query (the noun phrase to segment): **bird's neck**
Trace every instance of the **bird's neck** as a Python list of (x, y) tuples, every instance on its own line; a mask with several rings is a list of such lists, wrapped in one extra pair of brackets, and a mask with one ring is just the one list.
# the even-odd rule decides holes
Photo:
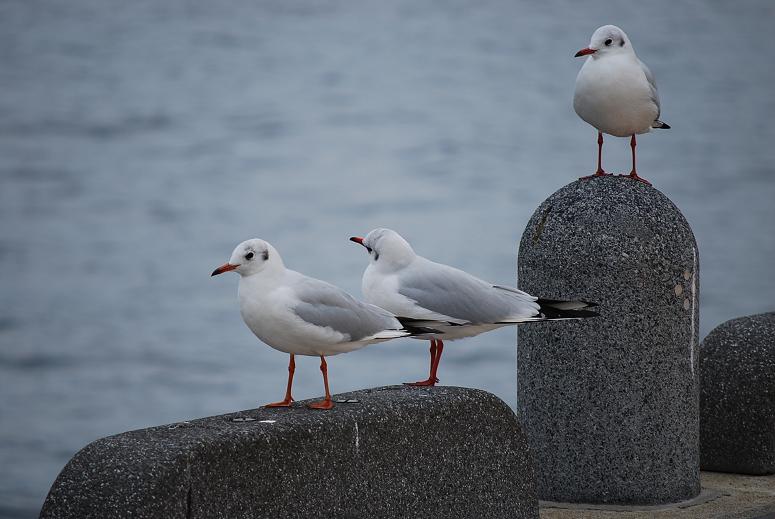
[(248, 289), (260, 288), (263, 293), (282, 283), (287, 271), (282, 263), (275, 262), (266, 265), (261, 271), (241, 277), (240, 282), (240, 290)]
[(622, 49), (615, 53), (601, 56), (597, 56), (593, 55), (593, 62), (602, 63), (613, 63), (619, 61), (630, 61), (637, 60), (637, 57), (634, 51), (630, 48), (628, 49)]
[(370, 266), (375, 270), (384, 274), (395, 273), (409, 266), (417, 257), (413, 252), (408, 251), (397, 254), (393, 254), (388, 257), (383, 257), (376, 261), (371, 261)]

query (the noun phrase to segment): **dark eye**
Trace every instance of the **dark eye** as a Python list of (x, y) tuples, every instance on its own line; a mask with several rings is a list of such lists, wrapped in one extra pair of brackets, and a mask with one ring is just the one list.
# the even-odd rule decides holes
[(250, 260), (254, 257), (254, 253), (252, 252), (250, 252), (246, 254), (245, 257), (246, 260)]
[(369, 254), (370, 253), (372, 252), (372, 248), (368, 247), (367, 245), (366, 248)]
[(606, 39), (604, 43), (606, 46), (610, 46), (612, 43), (612, 39), (608, 38), (610, 39)]

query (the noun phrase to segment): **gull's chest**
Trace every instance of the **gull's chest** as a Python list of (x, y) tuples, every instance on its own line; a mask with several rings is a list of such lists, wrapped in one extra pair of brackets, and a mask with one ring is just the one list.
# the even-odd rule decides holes
[(406, 298), (398, 293), (399, 282), (397, 275), (381, 275), (372, 268), (367, 268), (362, 281), (362, 290), (366, 301), (398, 315), (410, 316), (406, 312), (407, 303)]
[(610, 57), (606, 59), (589, 59), (581, 69), (577, 78), (576, 89), (577, 94), (592, 97), (623, 99), (631, 98), (651, 91), (644, 72), (637, 60), (626, 59), (615, 57)]
[(288, 296), (283, 289), (270, 290), (263, 292), (247, 290), (240, 287), (239, 297), (240, 305), (240, 312), (244, 322), (253, 333), (264, 342), (273, 347), (278, 347), (281, 343), (295, 317), (287, 301)]
[(657, 107), (652, 99), (651, 88), (640, 64), (636, 61), (617, 59), (605, 60), (601, 59), (587, 61), (578, 75), (574, 100), (574, 109), (581, 118), (603, 132), (618, 136), (626, 136), (648, 130), (657, 115)]

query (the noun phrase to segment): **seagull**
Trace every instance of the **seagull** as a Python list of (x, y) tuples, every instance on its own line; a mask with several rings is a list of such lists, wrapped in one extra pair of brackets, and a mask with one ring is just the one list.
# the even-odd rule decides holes
[(453, 340), (473, 336), (508, 325), (537, 321), (576, 319), (598, 316), (598, 314), (586, 309), (596, 304), (583, 301), (563, 301), (538, 298), (515, 288), (492, 284), (456, 268), (434, 262), (416, 254), (410, 244), (394, 230), (380, 228), (371, 231), (364, 237), (351, 237), (350, 240), (363, 246), (371, 258), (363, 275), (362, 288), (366, 300), (395, 314), (415, 319), (415, 324), (422, 326), (424, 320), (433, 321), (433, 328), (441, 332), (416, 336), (430, 340), (430, 371), (428, 379), (408, 384), (415, 386), (433, 386), (438, 382), (437, 371), (445, 340)]
[(262, 239), (250, 239), (239, 244), (234, 250), (228, 262), (214, 270), (211, 277), (232, 270), (240, 275), (238, 294), (242, 318), (250, 330), (262, 341), (274, 349), (290, 354), (286, 394), (282, 401), (269, 404), (265, 407), (289, 407), (293, 400), (291, 392), (295, 366), (295, 355), (319, 356), (325, 391), (325, 399), (308, 405), (309, 408), (326, 410), (334, 407), (329, 390), (326, 357), (355, 350), (370, 344), (423, 333), (429, 330), (404, 325), (388, 311), (371, 304), (360, 302), (338, 287), (286, 268), (279, 254), (272, 245)]
[(648, 133), (652, 128), (669, 129), (669, 125), (659, 120), (660, 112), (660, 102), (655, 78), (649, 69), (637, 56), (627, 35), (619, 28), (613, 25), (606, 25), (599, 28), (593, 33), (588, 47), (578, 51), (574, 57), (588, 56), (577, 77), (574, 96), (574, 108), (579, 117), (598, 130), (598, 159), (597, 172), (582, 179), (609, 175), (603, 171), (601, 164), (603, 133), (619, 137), (631, 136), (632, 168), (629, 177), (650, 185), (650, 183), (637, 174), (635, 164), (636, 134)]

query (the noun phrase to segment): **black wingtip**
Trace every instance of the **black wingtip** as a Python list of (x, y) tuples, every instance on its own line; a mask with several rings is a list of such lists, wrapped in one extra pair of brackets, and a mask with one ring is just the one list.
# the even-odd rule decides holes
[(566, 310), (553, 317), (547, 316), (548, 320), (557, 319), (581, 319), (599, 317), (600, 314), (596, 312), (588, 310)]
[[(444, 333), (442, 331), (426, 326), (430, 322), (434, 322), (427, 320), (410, 318), (401, 316), (396, 316), (396, 318), (401, 324), (405, 330), (409, 332), (411, 336), (415, 336)], [(440, 325), (445, 324), (453, 324), (451, 323), (439, 322)]]
[(661, 126), (658, 127), (661, 129), (671, 129), (671, 126), (666, 123), (662, 122)]
[[(550, 320), (555, 319), (565, 319), (590, 318), (599, 316), (599, 313), (586, 309), (598, 306), (597, 303), (580, 300), (568, 301), (538, 298), (537, 302), (540, 306), (540, 311), (543, 316)], [(572, 304), (576, 308), (562, 308), (567, 306)]]
[(599, 306), (598, 303), (582, 300), (575, 300), (571, 301), (563, 300), (558, 300), (543, 298), (539, 297), (536, 302), (541, 306), (554, 306), (566, 304), (570, 303), (574, 303), (580, 305), (585, 305), (581, 308), (588, 307), (594, 307)]

